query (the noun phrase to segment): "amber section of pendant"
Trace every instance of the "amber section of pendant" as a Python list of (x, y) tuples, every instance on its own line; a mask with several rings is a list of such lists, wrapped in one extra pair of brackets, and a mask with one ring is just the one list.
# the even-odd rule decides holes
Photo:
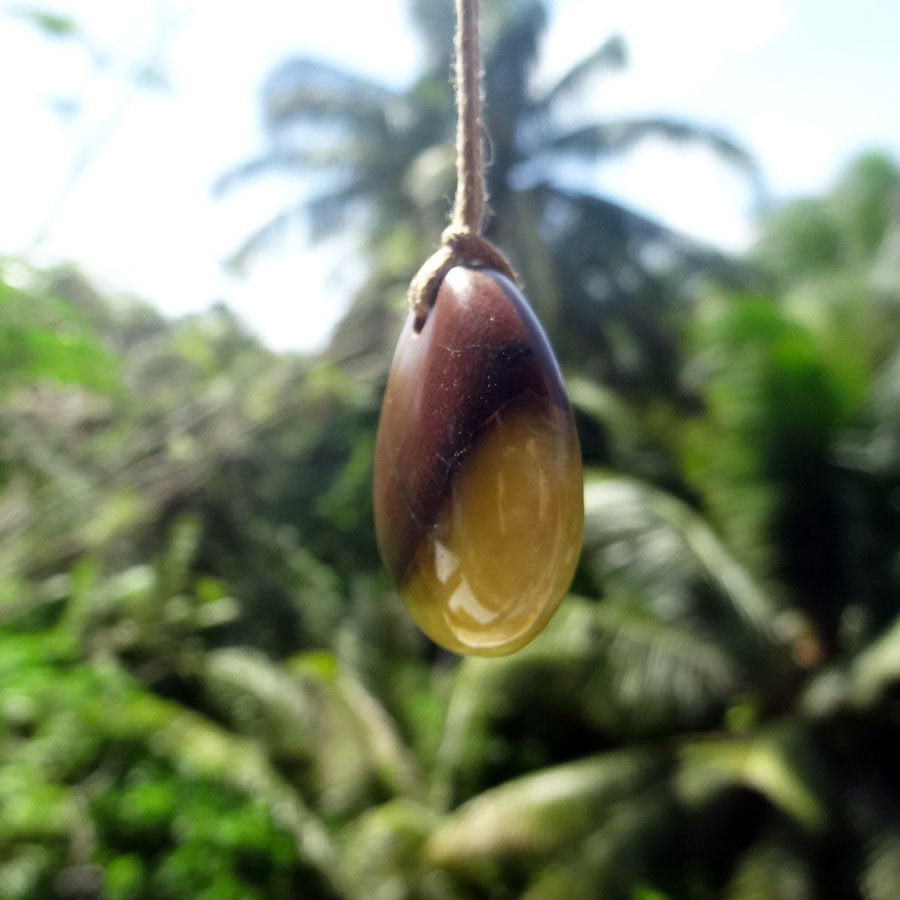
[(582, 474), (578, 441), (562, 378), (548, 342), (526, 300), (511, 281), (496, 271), (455, 267), (447, 275), (420, 335), (414, 335), (410, 316), (398, 342), (381, 416), (375, 460), (375, 508), (377, 537), (384, 562), (412, 616), (432, 639), (456, 652), (487, 655), (507, 654), (529, 642), (545, 626), (569, 586), (580, 552), (583, 523)]

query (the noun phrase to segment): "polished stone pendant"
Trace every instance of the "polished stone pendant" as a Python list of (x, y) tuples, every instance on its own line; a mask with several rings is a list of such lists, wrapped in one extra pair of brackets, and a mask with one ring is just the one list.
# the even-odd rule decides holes
[(495, 270), (456, 266), (446, 276), (421, 333), (415, 335), (411, 313), (397, 344), (383, 406), (377, 441), (374, 478), (375, 519), (379, 548), (387, 569), (412, 616), (430, 638), (455, 652), (483, 655), (511, 653), (534, 638), (548, 622), (570, 584), (580, 552), (583, 526), (583, 495), (580, 451), (572, 414), (558, 365), (538, 320), (514, 282)]

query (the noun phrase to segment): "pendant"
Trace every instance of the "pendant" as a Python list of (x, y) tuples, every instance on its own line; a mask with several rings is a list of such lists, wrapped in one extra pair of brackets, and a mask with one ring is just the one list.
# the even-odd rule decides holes
[(413, 618), (431, 639), (457, 653), (500, 656), (524, 646), (545, 627), (569, 586), (580, 554), (583, 525), (583, 495), (580, 447), (562, 376), (545, 333), (522, 293), (510, 279), (495, 270), (457, 266), (446, 275), (420, 334), (415, 334), (410, 313), (398, 342), (385, 395), (377, 438), (374, 478), (375, 523), (379, 549), (387, 570)]

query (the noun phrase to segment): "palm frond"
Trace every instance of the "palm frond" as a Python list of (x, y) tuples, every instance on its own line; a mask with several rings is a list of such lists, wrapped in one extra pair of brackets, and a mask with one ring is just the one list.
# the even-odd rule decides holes
[(637, 418), (624, 400), (613, 391), (600, 383), (574, 373), (566, 378), (567, 391), (573, 406), (587, 414), (612, 433), (616, 441), (624, 444), (635, 442), (635, 433), (639, 430)]
[(477, 859), (547, 853), (565, 847), (595, 831), (616, 803), (660, 775), (664, 768), (657, 757), (645, 751), (630, 749), (595, 756), (519, 778), (484, 792), (460, 807), (435, 832), (426, 845), (426, 857), (433, 864), (441, 866), (463, 865)]
[(762, 184), (759, 168), (748, 151), (721, 130), (670, 117), (650, 117), (618, 120), (582, 126), (561, 134), (550, 135), (541, 142), (538, 152), (547, 154), (586, 157), (593, 160), (625, 152), (647, 138), (659, 138), (679, 144), (696, 143), (705, 146), (749, 177), (754, 188), (761, 192)]
[(713, 588), (716, 600), (764, 647), (771, 643), (771, 626), (776, 607), (750, 576), (732, 557), (700, 515), (676, 498), (646, 484), (629, 478), (589, 475), (586, 482), (584, 559), (599, 581), (620, 580), (644, 597), (664, 618), (689, 612), (696, 606), (694, 598), (702, 585)]
[[(552, 212), (552, 218), (560, 223), (547, 228), (547, 237), (557, 251), (563, 271), (623, 273), (628, 281), (646, 282), (646, 277), (636, 266), (646, 260), (646, 268), (652, 270), (659, 267), (652, 257), (663, 259), (663, 268), (676, 262), (687, 277), (697, 274), (714, 275), (731, 284), (744, 284), (747, 280), (747, 267), (739, 265), (720, 251), (689, 238), (651, 218), (628, 208), (620, 203), (598, 194), (563, 188), (551, 181), (541, 181), (534, 189), (546, 214)], [(629, 294), (637, 294), (639, 285), (632, 285)]]
[(314, 121), (328, 120), (360, 123), (382, 115), (385, 105), (397, 96), (391, 90), (366, 77), (312, 58), (298, 57), (285, 62), (274, 71), (263, 86), (262, 99), (266, 121), (270, 129), (277, 130), (289, 123), (304, 119)]
[(316, 755), (316, 728), (320, 715), (316, 696), (261, 653), (235, 649), (225, 649), (209, 654), (204, 675), (205, 686), (211, 702), (238, 731), (258, 738), (276, 758), (289, 758), (296, 762), (311, 763)]
[(362, 98), (345, 95), (341, 91), (313, 85), (299, 85), (289, 93), (271, 98), (267, 105), (266, 127), (274, 133), (284, 130), (288, 126), (303, 122), (314, 123), (335, 123), (348, 126), (352, 129), (361, 131), (367, 129), (374, 131), (383, 131), (384, 105), (368, 103)]
[(871, 705), (880, 700), (888, 689), (900, 681), (900, 617), (898, 617), (879, 638), (857, 656), (852, 666), (853, 696), (856, 705), (863, 707)]
[(310, 781), (324, 809), (342, 812), (369, 799), (374, 781), (381, 781), (389, 789), (412, 794), (420, 793), (418, 770), (410, 752), (404, 747), (385, 710), (358, 683), (337, 673), (337, 662), (328, 654), (297, 658), (287, 672), (260, 654), (230, 648), (211, 654), (204, 679), (212, 701), (238, 730), (260, 740), (275, 760), (285, 764), (303, 782)]
[[(421, 896), (422, 854), (425, 843), (439, 822), (439, 818), (432, 810), (405, 800), (394, 800), (365, 811), (344, 830), (341, 843), (341, 870), (355, 897), (373, 897), (373, 885), (391, 885), (390, 896)], [(397, 889), (401, 884), (404, 892), (400, 893)]]
[(703, 805), (720, 793), (736, 786), (746, 787), (759, 792), (802, 827), (811, 832), (820, 832), (829, 821), (829, 801), (822, 760), (818, 749), (809, 737), (796, 728), (779, 727), (745, 738), (702, 740), (687, 742), (680, 749), (681, 764), (676, 777), (676, 787), (683, 801), (690, 806)]
[(817, 716), (829, 716), (843, 710), (866, 710), (878, 705), (891, 688), (895, 687), (900, 680), (900, 616), (879, 637), (848, 662), (843, 661), (820, 673), (808, 684), (803, 697), (803, 706), (808, 713)]
[(614, 803), (598, 825), (597, 829), (584, 840), (555, 855), (547, 866), (540, 869), (523, 896), (523, 900), (620, 900), (625, 897), (647, 900), (665, 900), (666, 895), (636, 887), (647, 880), (657, 858), (671, 855), (672, 829), (684, 825), (671, 798), (668, 784), (650, 779), (648, 784), (639, 787), (620, 802)]
[[(372, 770), (378, 775), (385, 786), (393, 793), (411, 798), (421, 798), (423, 794), (423, 776), (415, 756), (402, 739), (395, 723), (385, 708), (360, 682), (341, 667), (330, 653), (313, 653), (296, 657), (286, 664), (287, 671), (301, 681), (311, 681), (327, 694), (328, 698), (343, 712), (355, 738), (368, 753)], [(337, 770), (334, 777), (341, 778), (341, 772)]]
[(347, 148), (337, 147), (326, 149), (298, 148), (293, 147), (286, 149), (278, 148), (234, 167), (226, 172), (215, 181), (212, 188), (214, 196), (220, 197), (247, 181), (252, 181), (262, 175), (277, 172), (281, 172), (294, 175), (302, 175), (314, 170), (344, 168), (353, 165), (353, 155)]
[(625, 65), (627, 60), (625, 43), (621, 36), (614, 35), (569, 69), (535, 104), (534, 112), (538, 114), (549, 112), (561, 99), (578, 91), (593, 76), (610, 71), (622, 69)]
[(605, 657), (585, 689), (585, 704), (593, 719), (610, 718), (610, 711), (617, 710), (620, 718), (617, 732), (652, 733), (654, 729), (673, 728), (679, 723), (702, 721), (711, 711), (719, 708), (737, 688), (740, 682), (737, 665), (719, 645), (680, 625), (666, 622), (629, 604), (614, 604), (606, 600), (596, 612), (594, 636), (597, 654)]

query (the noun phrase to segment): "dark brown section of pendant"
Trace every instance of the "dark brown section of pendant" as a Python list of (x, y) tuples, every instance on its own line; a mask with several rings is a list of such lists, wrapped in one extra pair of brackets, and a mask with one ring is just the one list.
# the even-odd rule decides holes
[(380, 552), (394, 582), (401, 586), (425, 532), (436, 522), (452, 480), (478, 437), (479, 430), (503, 406), (540, 410), (548, 404), (568, 409), (568, 401), (560, 371), (543, 329), (521, 292), (507, 277), (493, 270), (455, 267), (445, 277), (432, 310), (419, 336), (413, 337), (411, 313), (398, 341), (383, 405), (376, 446), (374, 481), (376, 528)]

